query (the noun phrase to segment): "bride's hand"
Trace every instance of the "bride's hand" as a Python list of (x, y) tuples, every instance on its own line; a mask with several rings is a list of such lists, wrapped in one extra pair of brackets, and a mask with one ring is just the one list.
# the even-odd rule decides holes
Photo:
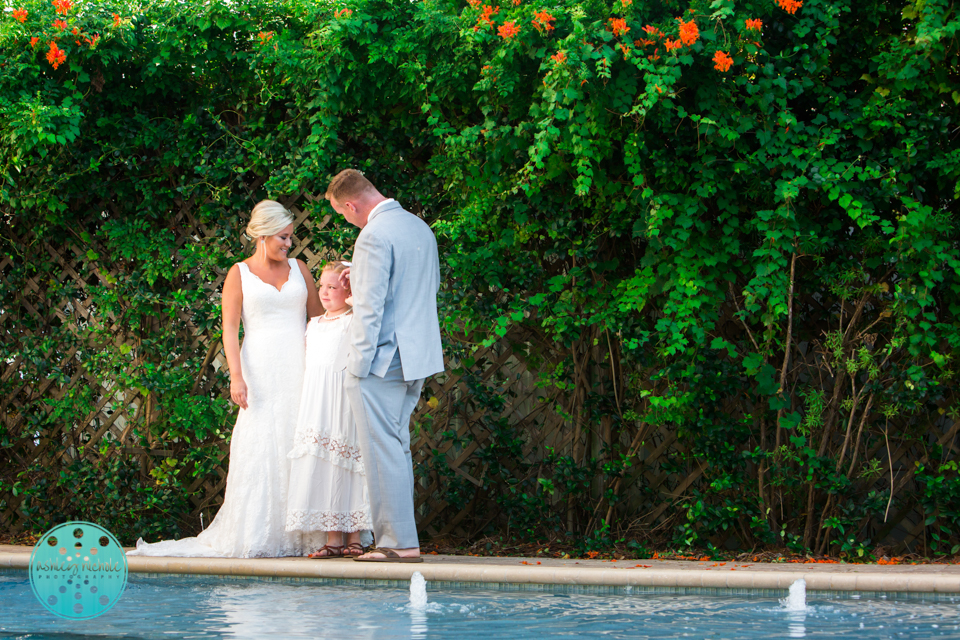
[(238, 377), (237, 379), (231, 379), (230, 390), (231, 400), (240, 407), (245, 410), (248, 408), (247, 399), (247, 386), (242, 378)]
[(341, 287), (346, 289), (350, 289), (350, 273), (351, 269), (349, 267), (342, 271), (339, 276), (339, 280)]

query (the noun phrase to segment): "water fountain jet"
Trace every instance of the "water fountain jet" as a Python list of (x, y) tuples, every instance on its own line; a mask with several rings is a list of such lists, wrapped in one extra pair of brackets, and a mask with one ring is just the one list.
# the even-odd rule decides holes
[(807, 610), (806, 599), (806, 585), (805, 580), (801, 578), (794, 582), (789, 588), (789, 594), (786, 598), (780, 599), (780, 604), (788, 611), (803, 611)]
[(420, 572), (416, 571), (411, 575), (410, 590), (410, 608), (418, 610), (422, 610), (426, 609), (428, 602), (426, 590), (426, 581)]

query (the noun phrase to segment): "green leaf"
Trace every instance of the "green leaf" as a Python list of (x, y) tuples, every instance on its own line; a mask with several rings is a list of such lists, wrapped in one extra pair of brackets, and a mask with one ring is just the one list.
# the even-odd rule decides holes
[(764, 363), (764, 359), (760, 354), (754, 353), (749, 353), (743, 360), (743, 365), (748, 374), (752, 375), (756, 374)]

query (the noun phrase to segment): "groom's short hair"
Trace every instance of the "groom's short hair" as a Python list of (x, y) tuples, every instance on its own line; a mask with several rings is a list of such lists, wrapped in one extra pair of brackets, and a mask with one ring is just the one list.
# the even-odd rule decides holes
[(341, 203), (345, 201), (357, 198), (369, 193), (377, 193), (377, 190), (371, 182), (360, 172), (354, 169), (346, 169), (337, 174), (331, 181), (325, 194), (325, 198), (329, 200), (333, 199)]

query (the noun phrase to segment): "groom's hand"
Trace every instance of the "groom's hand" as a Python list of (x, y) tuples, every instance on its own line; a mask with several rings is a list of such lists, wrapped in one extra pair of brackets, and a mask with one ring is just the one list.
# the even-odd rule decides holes
[(351, 269), (349, 267), (340, 273), (339, 278), (339, 282), (341, 286), (345, 289), (350, 289), (350, 273)]

